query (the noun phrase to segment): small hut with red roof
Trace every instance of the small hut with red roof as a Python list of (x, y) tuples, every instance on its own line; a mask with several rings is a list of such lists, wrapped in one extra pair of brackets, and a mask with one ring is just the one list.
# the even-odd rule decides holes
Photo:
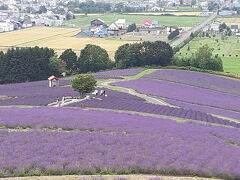
[(49, 83), (49, 87), (54, 87), (59, 86), (59, 80), (60, 78), (54, 76), (50, 76), (48, 79)]

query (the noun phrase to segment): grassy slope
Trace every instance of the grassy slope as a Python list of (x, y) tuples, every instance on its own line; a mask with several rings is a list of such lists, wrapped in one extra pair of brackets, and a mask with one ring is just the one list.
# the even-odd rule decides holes
[[(225, 40), (222, 41), (220, 37), (209, 38), (205, 37), (203, 38), (196, 38), (189, 43), (190, 51), (187, 51), (188, 45), (187, 45), (180, 50), (181, 56), (189, 56), (194, 52), (201, 46), (207, 44), (214, 49), (213, 54), (218, 54), (222, 57), (224, 69), (224, 72), (227, 72), (239, 75), (240, 73), (240, 58), (239, 60), (240, 54), (240, 38), (234, 37), (229, 37)], [(221, 55), (227, 56), (231, 55), (233, 57), (224, 57)], [(219, 40), (218, 44), (216, 40), (217, 39)], [(238, 55), (237, 59), (236, 55)]]
[[(240, 57), (240, 38), (234, 37), (227, 37), (227, 39), (222, 41), (220, 36), (216, 36), (218, 37), (207, 38), (209, 37), (197, 38), (196, 38), (189, 43), (190, 51), (190, 55), (193, 51), (194, 52), (200, 47), (206, 44), (208, 44), (208, 46), (214, 48), (214, 52), (212, 53), (222, 55), (224, 54), (225, 56), (231, 54), (232, 56), (239, 55)], [(188, 45), (183, 48), (182, 48), (180, 52), (185, 53), (189, 53), (189, 51), (187, 51)], [(218, 41), (218, 42), (216, 41), (217, 39)]]
[(141, 21), (145, 19), (149, 19), (158, 20), (159, 24), (162, 25), (168, 25), (184, 27), (191, 27), (197, 24), (198, 24), (206, 18), (207, 17), (187, 17), (167, 16), (158, 16), (138, 15), (130, 15), (112, 14), (105, 14), (101, 15), (95, 15), (84, 17), (76, 17), (78, 18), (70, 21), (66, 21), (65, 24), (74, 24), (80, 26), (89, 26), (91, 20), (98, 18), (100, 18), (106, 22), (108, 24), (117, 20), (118, 19), (125, 19), (129, 21), (134, 22), (137, 24), (141, 24)]

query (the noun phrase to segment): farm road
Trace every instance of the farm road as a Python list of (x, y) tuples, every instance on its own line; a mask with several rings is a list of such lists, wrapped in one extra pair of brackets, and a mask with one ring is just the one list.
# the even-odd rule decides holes
[[(156, 104), (172, 107), (179, 108), (176, 106), (174, 106), (164, 101), (163, 100), (148, 96), (149, 95), (139, 93), (136, 91), (132, 89), (123, 87), (115, 86), (111, 85), (111, 83), (113, 83), (121, 81), (126, 81), (125, 79), (123, 80), (110, 81), (104, 82), (100, 82), (98, 85), (109, 89), (118, 90), (125, 93), (131, 94), (133, 95), (144, 99), (148, 102), (153, 103), (151, 104)], [(130, 78), (129, 80), (131, 80)]]
[(179, 38), (171, 43), (169, 44), (173, 47), (176, 47), (177, 46), (183, 42), (190, 37), (191, 33), (193, 33), (203, 28), (211, 21), (217, 17), (217, 12), (215, 12), (204, 21), (200, 24), (194, 27), (189, 30), (184, 32), (180, 37), (181, 38)]
[[(200, 24), (187, 31), (186, 31), (180, 36), (181, 37), (169, 44), (173, 47), (176, 47), (177, 46), (183, 42), (190, 37), (191, 33), (193, 33), (205, 27), (206, 25), (217, 17), (217, 11), (213, 13), (211, 14), (213, 15), (211, 15), (205, 20)], [(220, 10), (224, 7), (226, 7), (224, 6), (230, 2), (227, 2), (221, 6), (222, 7), (218, 9)]]

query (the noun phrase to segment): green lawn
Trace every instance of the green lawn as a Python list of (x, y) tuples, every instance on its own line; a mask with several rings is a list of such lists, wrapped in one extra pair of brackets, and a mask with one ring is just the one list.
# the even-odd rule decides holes
[(90, 25), (90, 21), (97, 18), (100, 18), (105, 21), (108, 25), (112, 22), (116, 21), (118, 19), (126, 19), (127, 21), (134, 22), (139, 25), (140, 23), (141, 25), (142, 20), (147, 19), (157, 20), (160, 25), (164, 25), (169, 26), (169, 25), (173, 26), (186, 27), (191, 27), (203, 21), (206, 17), (199, 17), (201, 16), (193, 17), (188, 17), (168, 16), (159, 16), (139, 15), (132, 15), (114, 14), (104, 14), (100, 15), (93, 15), (85, 17), (83, 16), (77, 16), (77, 18), (73, 20), (68, 21), (64, 21), (66, 25), (70, 24), (74, 24), (81, 27)]
[(228, 58), (224, 57), (226, 58), (222, 58), (224, 70), (224, 72), (235, 74), (239, 75), (240, 77), (240, 58)]

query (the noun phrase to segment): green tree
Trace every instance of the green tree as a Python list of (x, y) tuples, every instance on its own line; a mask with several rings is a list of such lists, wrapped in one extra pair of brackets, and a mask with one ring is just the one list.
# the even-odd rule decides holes
[(137, 27), (135, 23), (134, 23), (130, 25), (129, 24), (127, 31), (128, 32), (134, 32), (132, 31), (136, 30)]
[(71, 49), (68, 49), (66, 50), (61, 54), (60, 59), (64, 61), (66, 64), (66, 68), (69, 72), (70, 70), (70, 73), (76, 72), (77, 68), (77, 56), (75, 52)]
[(222, 32), (226, 29), (227, 29), (227, 25), (224, 23), (222, 23), (219, 27), (219, 31)]
[(169, 65), (172, 59), (173, 55), (173, 50), (171, 46), (167, 43), (162, 41), (157, 41), (153, 42), (143, 42), (142, 44), (141, 55), (140, 55), (142, 58), (142, 65), (156, 65), (165, 66)]
[(191, 5), (193, 5), (191, 6), (196, 5), (197, 1), (195, 0), (191, 0)]
[(170, 63), (173, 56), (173, 50), (169, 44), (165, 42), (159, 41), (151, 42), (145, 41), (147, 42), (131, 44), (126, 44), (119, 47), (115, 54), (116, 67), (120, 68), (124, 68), (141, 66), (148, 65), (158, 65), (165, 66), (169, 64)]
[(223, 67), (221, 58), (217, 56), (213, 56), (213, 48), (211, 48), (207, 45), (203, 45), (205, 46), (200, 47), (197, 51), (192, 58), (191, 66), (196, 67), (201, 69), (205, 69), (217, 71), (223, 71)]
[(83, 50), (81, 50), (80, 56), (78, 59), (78, 71), (81, 73), (91, 72), (95, 72), (109, 68), (111, 65), (112, 64), (107, 52), (107, 51), (99, 46), (95, 45), (88, 44)]
[(71, 81), (71, 85), (74, 91), (76, 91), (80, 93), (80, 97), (83, 97), (87, 94), (85, 93), (90, 93), (95, 90), (97, 81), (96, 80), (92, 74), (79, 74)]
[(50, 71), (52, 74), (53, 75), (57, 76), (61, 76), (61, 75), (65, 70), (65, 62), (61, 61), (60, 59), (55, 56), (53, 58), (52, 56), (49, 60), (49, 64), (48, 65), (50, 69)]
[(39, 11), (40, 14), (45, 13), (47, 12), (47, 8), (44, 6), (40, 6)]

